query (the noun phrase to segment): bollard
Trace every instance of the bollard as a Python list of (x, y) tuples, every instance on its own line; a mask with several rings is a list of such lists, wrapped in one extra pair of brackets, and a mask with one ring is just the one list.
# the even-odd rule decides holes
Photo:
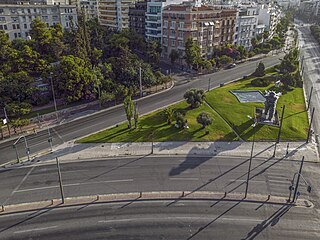
[(269, 193), (267, 200), (268, 201), (269, 201), (271, 196), (270, 195)]
[(99, 201), (99, 195), (97, 195), (97, 197), (96, 201)]
[(224, 199), (227, 195), (227, 192), (224, 193)]
[(182, 193), (182, 197), (186, 196), (185, 195), (184, 190)]
[(1, 205), (1, 212), (4, 212), (5, 208), (4, 210), (4, 205)]
[(288, 142), (286, 152), (286, 157), (289, 153), (289, 144)]
[(54, 204), (54, 200), (52, 199), (51, 201), (51, 205), (53, 205)]
[(142, 198), (142, 192), (140, 192), (140, 194), (139, 198)]

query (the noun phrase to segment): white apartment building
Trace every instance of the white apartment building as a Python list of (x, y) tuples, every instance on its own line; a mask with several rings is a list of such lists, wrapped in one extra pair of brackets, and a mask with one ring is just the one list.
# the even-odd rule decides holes
[[(72, 5), (76, 5), (79, 11), (83, 12), (85, 14), (86, 20), (88, 20), (94, 18), (98, 18), (98, 0), (57, 0), (60, 1), (66, 1), (70, 3)], [(50, 1), (58, 1), (56, 0), (47, 0)]]
[(147, 2), (147, 9), (145, 21), (146, 23), (146, 28), (145, 35), (146, 39), (151, 40), (162, 42), (162, 11), (165, 6), (173, 4), (180, 4), (180, 3), (189, 1), (191, 0), (151, 0)]
[(258, 24), (258, 20), (259, 10), (257, 6), (253, 5), (243, 5), (239, 10), (237, 18), (235, 37), (235, 41), (234, 44), (241, 45), (245, 47), (248, 51), (251, 47), (251, 39), (255, 37), (256, 35), (256, 28)]
[(129, 7), (133, 5), (135, 1), (136, 0), (99, 0), (98, 5), (98, 17), (100, 24), (109, 27), (117, 29), (117, 30), (121, 30), (129, 27)]
[(71, 22), (76, 23), (77, 21), (77, 17), (76, 6), (72, 5), (32, 5), (34, 4), (27, 5), (16, 5), (0, 4), (0, 30), (4, 30), (4, 31), (9, 34), (10, 41), (17, 38), (28, 39), (29, 33), (31, 29), (31, 24), (34, 19), (38, 17), (49, 26), (57, 24), (61, 24), (63, 28), (68, 29), (72, 26)]
[(260, 5), (259, 6), (259, 14), (258, 23), (266, 26), (266, 28), (265, 30), (269, 32), (269, 39), (272, 38), (275, 32), (277, 24), (278, 24), (281, 18), (281, 12), (280, 8), (273, 4), (262, 4)]

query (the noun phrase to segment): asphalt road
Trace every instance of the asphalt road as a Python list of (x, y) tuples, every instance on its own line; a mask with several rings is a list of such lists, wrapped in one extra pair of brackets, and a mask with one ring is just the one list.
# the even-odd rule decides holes
[(155, 202), (135, 202), (111, 204), (104, 204), (47, 210), (4, 216), (0, 216), (0, 239), (67, 239), (71, 240), (90, 239), (144, 239), (173, 239), (180, 240), (199, 239), (203, 240), (222, 239), (264, 239), (281, 240), (285, 239), (296, 240), (306, 239), (311, 240), (320, 239), (320, 230), (317, 213), (313, 209), (255, 203), (216, 201), (180, 201), (174, 204), (169, 204), (172, 202), (159, 201)]
[[(216, 87), (223, 83), (251, 74), (256, 68), (257, 62), (246, 62), (232, 69), (222, 71), (212, 74), (184, 80), (180, 78), (179, 83), (171, 90), (163, 93), (139, 100), (138, 105), (140, 114), (144, 114), (166, 106), (183, 99), (183, 95), (187, 89), (196, 88), (208, 89), (208, 79), (211, 78), (211, 88)], [(109, 127), (123, 121), (126, 119), (124, 110), (122, 106), (118, 106), (118, 107), (105, 111), (55, 127), (51, 131), (53, 139), (53, 145), (57, 145), (89, 134)], [(30, 149), (31, 154), (50, 148), (48, 141), (48, 133), (46, 129), (36, 135), (32, 135), (27, 137), (28, 146)], [(15, 141), (9, 141), (4, 143), (0, 144), (0, 164), (16, 159), (16, 154), (12, 146)], [(266, 67), (279, 63), (279, 58), (282, 55), (278, 55), (262, 59)], [(19, 157), (26, 157), (25, 145), (22, 139), (17, 146)]]
[(320, 140), (320, 76), (319, 78), (320, 71), (319, 66), (320, 68), (320, 47), (316, 40), (315, 40), (311, 34), (309, 25), (304, 25), (303, 27), (298, 25), (299, 39), (299, 45), (301, 53), (301, 60), (303, 72), (305, 89), (308, 96), (308, 99), (311, 92), (311, 88), (313, 87), (313, 91), (311, 96), (310, 113), (314, 107), (315, 111), (313, 121), (313, 129), (315, 134), (319, 136), (319, 142)]
[[(67, 163), (61, 162), (61, 168), (65, 197), (70, 197), (114, 193), (158, 191), (212, 191), (221, 192), (244, 193), (249, 161), (242, 158), (179, 156), (169, 156), (157, 157), (149, 156), (149, 157), (97, 160)], [(14, 167), (10, 169), (0, 171), (1, 190), (0, 195), (0, 205), (28, 202), (32, 201), (49, 200), (60, 197), (57, 169), (55, 164), (37, 166), (33, 165), (26, 167)], [(250, 178), (249, 193), (268, 194), (279, 196), (288, 197), (292, 178), (299, 168), (300, 163), (296, 161), (265, 159), (253, 158)], [(316, 203), (320, 197), (317, 188), (320, 184), (320, 173), (318, 164), (306, 162), (304, 166), (303, 175), (313, 189), (311, 194), (307, 193), (305, 184), (302, 179), (300, 187), (301, 197), (312, 201)]]

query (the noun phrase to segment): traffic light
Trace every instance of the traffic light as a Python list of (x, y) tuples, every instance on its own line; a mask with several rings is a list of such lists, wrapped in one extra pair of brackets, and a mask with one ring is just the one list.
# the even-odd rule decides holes
[(307, 190), (310, 194), (311, 190), (311, 186), (308, 186), (307, 189)]

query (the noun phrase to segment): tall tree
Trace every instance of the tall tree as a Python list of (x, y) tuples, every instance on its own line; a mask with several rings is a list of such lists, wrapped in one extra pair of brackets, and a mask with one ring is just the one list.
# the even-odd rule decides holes
[(192, 108), (196, 108), (200, 106), (203, 103), (205, 96), (204, 90), (200, 89), (189, 89), (184, 95), (185, 100), (186, 98), (187, 103), (191, 105)]
[(198, 66), (201, 61), (201, 52), (200, 48), (196, 43), (196, 42), (191, 39), (193, 38), (188, 38), (185, 45), (185, 59), (190, 68), (190, 66), (196, 66), (197, 70), (198, 68)]
[(134, 112), (134, 104), (132, 100), (131, 95), (128, 95), (124, 100), (124, 104), (126, 115), (128, 122), (128, 127), (130, 130), (132, 126), (132, 122), (131, 122)]

